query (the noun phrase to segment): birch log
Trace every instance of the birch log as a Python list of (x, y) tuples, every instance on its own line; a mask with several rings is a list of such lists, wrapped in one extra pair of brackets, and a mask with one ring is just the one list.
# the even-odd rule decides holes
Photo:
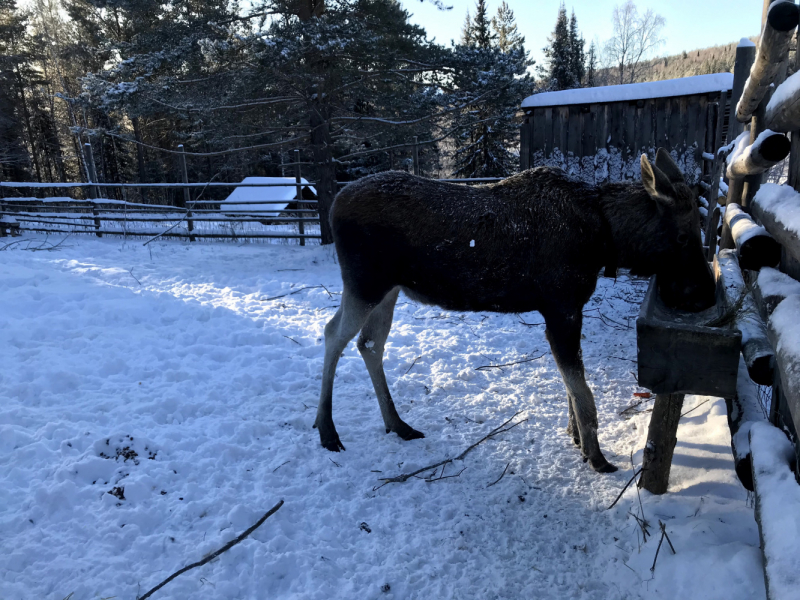
[(756, 224), (752, 217), (745, 213), (738, 204), (727, 205), (725, 216), (725, 222), (731, 233), (733, 243), (736, 248), (740, 269), (758, 271), (764, 267), (775, 267), (780, 262), (781, 252), (780, 244), (762, 227)]
[(789, 46), (794, 30), (798, 24), (798, 6), (789, 0), (774, 1), (769, 8), (766, 21), (762, 30), (758, 46), (757, 54), (741, 97), (737, 105), (736, 115), (738, 122), (748, 122), (773, 82), (782, 64), (788, 57)]
[(740, 179), (748, 176), (761, 174), (782, 160), (788, 155), (791, 148), (790, 140), (785, 135), (769, 130), (765, 130), (757, 137), (753, 143), (731, 158), (728, 165), (726, 174), (729, 179)]

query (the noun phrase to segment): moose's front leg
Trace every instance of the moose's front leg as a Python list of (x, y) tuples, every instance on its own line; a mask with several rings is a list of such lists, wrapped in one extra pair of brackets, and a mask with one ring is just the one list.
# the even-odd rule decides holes
[(582, 321), (582, 314), (580, 310), (569, 312), (556, 312), (544, 314), (547, 328), (546, 334), (558, 367), (565, 384), (575, 423), (569, 422), (573, 427), (577, 426), (582, 454), (594, 470), (603, 473), (615, 472), (617, 468), (606, 460), (601, 451), (597, 437), (597, 411), (592, 393), (585, 380), (584, 369), (581, 355), (580, 340)]

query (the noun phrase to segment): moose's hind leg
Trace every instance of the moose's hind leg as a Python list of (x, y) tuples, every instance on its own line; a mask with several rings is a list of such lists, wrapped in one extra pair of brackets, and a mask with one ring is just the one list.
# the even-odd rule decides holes
[(339, 438), (332, 419), (332, 395), (336, 367), (341, 354), (363, 325), (370, 313), (372, 306), (362, 301), (349, 292), (345, 286), (340, 307), (337, 312), (325, 328), (325, 352), (320, 399), (314, 427), (318, 429), (322, 446), (331, 451), (337, 452), (345, 449)]
[(385, 344), (391, 328), (394, 308), (399, 292), (399, 288), (395, 288), (373, 309), (362, 329), (357, 344), (358, 348), (365, 363), (376, 393), (387, 433), (392, 431), (398, 434), (404, 440), (423, 438), (424, 434), (414, 429), (402, 420), (397, 412), (388, 387), (383, 366), (383, 359)]

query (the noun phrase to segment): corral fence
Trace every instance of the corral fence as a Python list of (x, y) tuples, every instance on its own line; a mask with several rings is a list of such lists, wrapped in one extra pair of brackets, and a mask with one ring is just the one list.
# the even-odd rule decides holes
[[(296, 162), (294, 182), (288, 177), (286, 183), (208, 182), (189, 183), (186, 174), (185, 159), (181, 154), (184, 182), (166, 183), (99, 183), (95, 174), (90, 145), (86, 143), (85, 152), (89, 174), (87, 183), (0, 182), (0, 236), (20, 234), (27, 231), (57, 234), (63, 233), (146, 238), (177, 238), (191, 241), (206, 240), (268, 241), (287, 243), (320, 243), (321, 232), (317, 199), (304, 198), (302, 190), (316, 185), (301, 178), (299, 158)], [(236, 200), (227, 206), (225, 200), (207, 198), (211, 191), (222, 189), (291, 187), (295, 192), (293, 200)], [(178, 201), (173, 205), (132, 202), (125, 199), (128, 190), (172, 190)], [(467, 178), (463, 179), (437, 179), (444, 182), (467, 184), (492, 183), (503, 178)], [(75, 198), (69, 195), (53, 195), (42, 197), (21, 194), (21, 190), (33, 190), (41, 194), (79, 194), (83, 198)], [(107, 190), (121, 191), (122, 200), (102, 196)], [(338, 189), (350, 182), (336, 182)], [(419, 172), (418, 161), (414, 161), (414, 171)], [(11, 190), (18, 195), (8, 195)]]
[[(734, 459), (742, 483), (755, 493), (755, 514), (759, 527), (768, 600), (786, 600), (800, 597), (797, 562), (800, 551), (800, 446), (797, 439), (800, 428), (800, 198), (800, 54), (797, 47), (797, 27), (800, 20), (800, 8), (791, 0), (763, 0), (761, 35), (757, 45), (744, 41), (737, 47), (731, 114), (731, 142), (717, 151), (714, 178), (727, 178), (727, 193), (709, 194), (709, 251), (715, 253), (717, 223), (723, 223), (718, 252), (713, 257), (719, 287), (735, 314), (734, 327), (742, 332), (742, 357), (747, 373), (740, 372), (735, 396), (726, 399)], [(782, 184), (765, 183), (765, 172), (789, 156), (788, 181)], [(794, 75), (786, 77), (790, 59), (794, 61)]]

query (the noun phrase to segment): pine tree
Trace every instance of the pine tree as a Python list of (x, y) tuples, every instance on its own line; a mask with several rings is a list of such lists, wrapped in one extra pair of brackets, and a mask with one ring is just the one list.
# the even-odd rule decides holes
[(471, 16), (469, 10), (467, 10), (465, 21), (462, 27), (461, 38), (460, 44), (466, 46), (473, 46), (472, 21)]
[(518, 31), (514, 14), (508, 5), (504, 0), (498, 8), (496, 16), (492, 20), (492, 28), (495, 34), (497, 41), (497, 46), (502, 52), (507, 53), (512, 50), (524, 48), (525, 38)]
[(26, 31), (26, 18), (18, 12), (15, 0), (0, 0), (0, 177), (13, 180), (25, 180), (29, 177), (30, 158), (25, 140), (25, 124), (24, 97), (19, 96), (24, 93), (24, 88), (20, 86), (20, 70), (25, 60), (21, 50), (21, 43)]

